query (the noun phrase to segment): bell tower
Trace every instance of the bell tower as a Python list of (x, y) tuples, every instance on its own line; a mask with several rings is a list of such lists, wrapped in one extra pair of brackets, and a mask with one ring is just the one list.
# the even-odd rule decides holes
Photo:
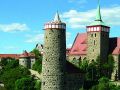
[(44, 49), (42, 65), (42, 85), (41, 90), (65, 90), (65, 73), (66, 57), (66, 24), (61, 21), (59, 16), (58, 12), (57, 12), (53, 21), (46, 23), (44, 28), (45, 28), (44, 45)]
[(97, 11), (96, 16), (96, 18), (93, 23), (86, 27), (87, 29), (86, 28), (87, 32), (87, 59), (91, 61), (93, 60), (97, 60), (96, 59), (99, 55), (101, 60), (103, 60), (100, 62), (105, 62), (103, 61), (107, 60), (108, 53), (109, 47), (109, 37), (110, 27), (105, 24), (102, 19), (100, 9), (100, 3), (98, 3)]

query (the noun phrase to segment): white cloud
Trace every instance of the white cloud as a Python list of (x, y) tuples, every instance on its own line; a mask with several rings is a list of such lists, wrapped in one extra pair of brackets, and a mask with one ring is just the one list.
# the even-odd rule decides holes
[(10, 24), (0, 24), (0, 31), (7, 32), (12, 32), (21, 31), (25, 31), (29, 29), (27, 25), (26, 24), (16, 23), (12, 23)]
[(67, 40), (71, 37), (71, 33), (70, 32), (66, 32), (66, 40)]
[[(66, 21), (68, 27), (75, 29), (85, 28), (86, 26), (87, 25), (88, 25), (92, 22), (94, 21), (96, 13), (96, 9), (92, 9), (84, 12), (80, 12), (76, 10), (69, 10), (68, 12), (64, 12), (61, 16), (62, 16), (63, 20), (65, 20), (65, 23)], [(120, 6), (113, 6), (115, 7), (106, 8), (102, 8), (101, 11), (102, 17), (104, 22), (109, 25), (113, 25), (115, 26), (120, 25), (120, 14), (119, 16), (120, 10)]]
[(30, 43), (34, 43), (43, 42), (44, 36), (44, 34), (38, 34), (34, 35), (26, 35), (27, 39), (28, 38), (25, 42)]
[(67, 48), (71, 48), (72, 46), (72, 44), (67, 44)]

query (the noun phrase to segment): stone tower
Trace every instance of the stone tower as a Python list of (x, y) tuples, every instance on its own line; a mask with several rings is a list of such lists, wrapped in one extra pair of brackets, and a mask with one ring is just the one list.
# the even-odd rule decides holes
[(43, 59), (42, 66), (42, 85), (41, 90), (65, 90), (65, 72), (66, 56), (66, 24), (61, 21), (58, 13), (56, 13), (54, 20), (45, 24), (45, 31), (44, 42), (45, 40), (44, 47)]
[(87, 27), (87, 59), (91, 61), (96, 60), (97, 57), (100, 56), (100, 58), (102, 61), (103, 63), (106, 59), (107, 60), (108, 53), (109, 47), (109, 33), (110, 27), (105, 24), (102, 20), (100, 10), (100, 4), (98, 4), (97, 12), (96, 14), (96, 18), (94, 22), (88, 26)]

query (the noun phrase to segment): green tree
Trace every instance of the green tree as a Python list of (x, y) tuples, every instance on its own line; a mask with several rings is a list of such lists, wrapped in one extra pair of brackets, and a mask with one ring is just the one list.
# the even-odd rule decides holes
[(42, 65), (40, 60), (36, 60), (35, 63), (35, 65), (34, 63), (32, 69), (38, 71), (40, 74), (42, 70)]
[(35, 55), (36, 60), (34, 65), (33, 65), (32, 69), (38, 71), (40, 74), (42, 70), (42, 60), (43, 58), (39, 51), (37, 49), (33, 49), (32, 53), (36, 54)]
[(23, 78), (16, 80), (15, 85), (15, 90), (35, 90), (34, 86), (35, 84), (35, 82), (33, 78), (31, 77), (23, 77)]
[(98, 90), (110, 90), (109, 85), (109, 79), (105, 77), (103, 77), (99, 79)]
[(115, 65), (114, 59), (112, 55), (109, 55), (108, 58), (108, 73), (111, 78), (111, 75), (114, 69), (114, 63)]
[(41, 90), (41, 81), (40, 80), (36, 80), (35, 87), (36, 90)]
[(21, 67), (19, 65), (18, 61), (14, 60), (10, 60), (4, 67), (4, 69), (2, 69), (2, 73), (0, 75), (0, 79), (3, 84), (4, 84), (6, 89), (9, 90), (14, 90), (15, 85), (15, 81), (18, 79), (29, 76), (30, 74), (29, 70), (27, 68)]
[(40, 50), (35, 49), (34, 48), (31, 52), (35, 54), (35, 58), (36, 60), (40, 60), (42, 64), (42, 56), (39, 51)]
[(83, 60), (80, 65), (80, 69), (81, 69), (86, 72), (88, 67), (88, 63), (89, 64), (87, 59), (86, 58), (84, 59)]

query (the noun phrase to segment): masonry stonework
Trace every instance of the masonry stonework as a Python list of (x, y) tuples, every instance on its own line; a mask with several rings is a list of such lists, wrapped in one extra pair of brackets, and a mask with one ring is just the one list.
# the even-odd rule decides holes
[(104, 62), (108, 60), (107, 59), (109, 48), (109, 32), (106, 32), (102, 31), (102, 27), (104, 26), (101, 26), (101, 32), (87, 32), (87, 56), (88, 60), (92, 61), (90, 60), (96, 60), (99, 55), (101, 57), (99, 58), (103, 61), (100, 62)]
[[(64, 29), (62, 28), (57, 28), (57, 25), (56, 28), (47, 28), (45, 31), (44, 42), (45, 40), (44, 45), (44, 52), (42, 66), (42, 86), (41, 90), (65, 90), (65, 73), (66, 57), (66, 31), (64, 27)], [(54, 22), (49, 24), (52, 26), (52, 24), (63, 25), (65, 26), (65, 23), (60, 22), (62, 21), (56, 20), (58, 21), (52, 21)], [(59, 17), (58, 14), (57, 17)]]

